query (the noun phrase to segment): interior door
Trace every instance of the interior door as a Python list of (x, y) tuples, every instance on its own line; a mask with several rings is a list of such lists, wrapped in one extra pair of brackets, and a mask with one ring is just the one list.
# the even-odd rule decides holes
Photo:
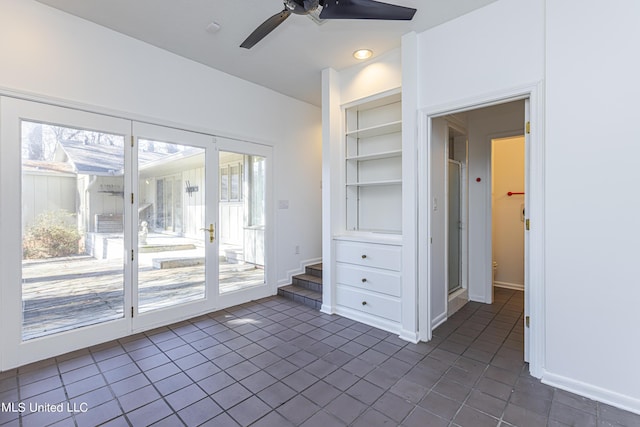
[(274, 283), (268, 279), (270, 271), (268, 267), (273, 250), (269, 250), (271, 243), (270, 185), (271, 177), (271, 148), (264, 145), (216, 137), (216, 157), (219, 180), (217, 201), (218, 205), (217, 238), (218, 254), (218, 289), (220, 306), (225, 307), (272, 295), (275, 289), (268, 284)]
[(125, 178), (131, 159), (126, 143), (130, 138), (130, 121), (43, 104), (3, 97), (0, 101), (0, 195), (4, 206), (0, 228), (2, 243), (0, 250), (0, 269), (2, 275), (0, 320), (2, 324), (2, 370), (125, 335), (130, 329), (130, 317), (126, 309), (131, 303), (131, 267), (123, 250), (130, 245), (129, 219), (132, 207), (124, 202), (124, 194), (131, 192), (131, 183)]
[(217, 164), (212, 136), (149, 124), (134, 122), (132, 152), (134, 163), (131, 200), (134, 216), (132, 234), (133, 294), (131, 311), (133, 316), (133, 329), (138, 330), (186, 318), (209, 311), (216, 307), (217, 287), (217, 271), (216, 212)]
[(525, 143), (525, 193), (524, 197), (525, 203), (524, 213), (525, 221), (524, 244), (524, 314), (525, 318), (524, 331), (524, 361), (530, 362), (530, 329), (529, 325), (530, 307), (530, 256), (529, 222), (530, 192), (530, 161), (531, 157), (530, 118), (530, 100), (528, 97), (524, 102), (525, 104), (524, 131)]

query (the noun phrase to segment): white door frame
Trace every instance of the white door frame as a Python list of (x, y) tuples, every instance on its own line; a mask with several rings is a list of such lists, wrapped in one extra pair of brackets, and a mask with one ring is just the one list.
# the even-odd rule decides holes
[(526, 144), (527, 168), (528, 173), (527, 204), (528, 209), (527, 216), (531, 223), (531, 228), (528, 232), (525, 265), (526, 275), (525, 279), (526, 287), (525, 310), (531, 318), (528, 341), (530, 372), (534, 377), (542, 377), (545, 363), (544, 356), (545, 352), (544, 267), (544, 238), (545, 234), (544, 213), (544, 140), (542, 136), (544, 128), (543, 117), (543, 87), (541, 81), (529, 85), (513, 88), (443, 105), (423, 108), (418, 110), (418, 136), (417, 140), (418, 162), (418, 211), (424, 213), (425, 220), (420, 222), (418, 228), (418, 259), (426, 262), (418, 262), (418, 289), (427, 291), (419, 293), (419, 339), (427, 341), (432, 338), (430, 299), (432, 285), (429, 274), (431, 270), (431, 217), (429, 208), (431, 199), (430, 188), (430, 155), (432, 147), (432, 120), (443, 116), (519, 100), (529, 100), (529, 110), (530, 131)]

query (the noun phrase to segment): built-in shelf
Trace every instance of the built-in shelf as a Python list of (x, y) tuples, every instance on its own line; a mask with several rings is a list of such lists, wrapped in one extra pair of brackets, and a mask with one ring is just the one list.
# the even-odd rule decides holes
[(400, 132), (402, 127), (402, 120), (390, 122), (361, 129), (358, 129), (346, 132), (347, 137), (363, 138), (367, 138), (389, 134), (393, 133)]
[(364, 155), (361, 155), (346, 157), (346, 161), (360, 161), (373, 160), (389, 158), (398, 157), (402, 156), (402, 150), (393, 150), (391, 151), (387, 151), (383, 152)]
[(365, 233), (371, 232), (400, 233), (401, 228), (402, 184), (402, 130), (400, 93), (352, 104), (345, 108), (344, 155), (343, 159), (344, 171), (346, 230)]
[(350, 183), (346, 183), (346, 186), (351, 187), (363, 187), (391, 185), (400, 185), (402, 184), (402, 180), (398, 179), (399, 180), (390, 180), (376, 181), (364, 182)]

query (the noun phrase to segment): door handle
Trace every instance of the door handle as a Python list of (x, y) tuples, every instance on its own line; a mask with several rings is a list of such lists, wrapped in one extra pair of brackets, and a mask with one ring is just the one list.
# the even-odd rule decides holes
[(201, 228), (202, 231), (207, 231), (209, 232), (210, 242), (212, 244), (215, 238), (215, 229), (213, 224), (210, 224), (209, 228)]

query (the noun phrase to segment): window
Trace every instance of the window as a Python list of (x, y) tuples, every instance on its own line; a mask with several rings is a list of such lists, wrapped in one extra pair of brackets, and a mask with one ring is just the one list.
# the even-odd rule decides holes
[(243, 188), (244, 182), (243, 171), (243, 167), (242, 163), (235, 163), (231, 164), (220, 165), (220, 201), (243, 201)]

